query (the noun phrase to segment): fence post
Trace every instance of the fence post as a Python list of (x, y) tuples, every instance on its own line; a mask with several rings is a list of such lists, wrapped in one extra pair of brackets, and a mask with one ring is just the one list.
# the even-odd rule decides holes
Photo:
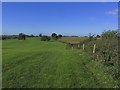
[(72, 48), (73, 50), (73, 45)]
[(94, 52), (95, 54), (96, 44), (94, 44), (93, 49), (93, 54)]
[(78, 47), (81, 47), (79, 45), (78, 43)]
[(83, 45), (83, 51), (85, 48), (83, 43)]

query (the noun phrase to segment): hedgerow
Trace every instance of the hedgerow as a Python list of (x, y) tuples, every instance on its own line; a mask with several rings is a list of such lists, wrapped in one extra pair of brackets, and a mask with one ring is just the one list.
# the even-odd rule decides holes
[[(120, 74), (118, 70), (120, 62), (119, 64), (118, 59), (118, 39), (119, 39), (118, 35), (118, 31), (110, 30), (108, 31), (106, 31), (101, 34), (101, 36), (96, 38), (96, 37), (89, 38), (81, 42), (77, 45), (73, 45), (72, 47), (83, 50), (81, 49), (83, 49), (83, 43), (85, 48), (84, 51), (90, 54), (95, 60), (99, 62), (105, 66), (107, 70), (105, 70), (113, 76), (113, 78), (118, 79), (120, 80)], [(93, 53), (93, 48), (94, 44), (96, 44), (95, 53)], [(71, 47), (72, 46), (68, 45), (69, 46)], [(79, 48), (78, 46), (79, 44)]]

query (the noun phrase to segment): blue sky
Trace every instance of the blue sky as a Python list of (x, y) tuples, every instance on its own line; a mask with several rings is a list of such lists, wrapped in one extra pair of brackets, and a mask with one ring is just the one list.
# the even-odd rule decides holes
[(3, 34), (18, 34), (21, 32), (25, 33), (26, 34), (30, 34), (39, 35), (39, 33), (41, 33), (45, 35), (51, 35), (51, 33), (56, 32), (54, 33), (65, 35), (76, 35), (80, 36), (87, 35), (90, 33), (95, 34), (99, 34), (105, 30), (113, 29), (117, 29), (118, 27), (118, 13), (117, 15), (118, 9), (118, 3), (113, 2), (109, 3), (111, 2), (84, 2), (86, 3), (81, 2), (77, 3), (78, 2), (63, 2), (65, 3), (59, 2), (35, 2), (37, 3), (31, 2), (16, 2), (12, 3), (3, 2), (2, 5), (2, 24)]

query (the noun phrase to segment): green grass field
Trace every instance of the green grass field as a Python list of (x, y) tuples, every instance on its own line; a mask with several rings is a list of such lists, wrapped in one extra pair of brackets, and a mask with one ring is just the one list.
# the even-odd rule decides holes
[(3, 88), (21, 88), (25, 87), (30, 88), (76, 88), (107, 88), (118, 87), (117, 85), (117, 81), (116, 81), (105, 71), (105, 67), (101, 64), (92, 59), (88, 54), (79, 50), (73, 49), (66, 49), (66, 45), (62, 43), (53, 41), (45, 42), (37, 38), (30, 38), (26, 40), (4, 40), (2, 49), (3, 51), (2, 55), (3, 61)]

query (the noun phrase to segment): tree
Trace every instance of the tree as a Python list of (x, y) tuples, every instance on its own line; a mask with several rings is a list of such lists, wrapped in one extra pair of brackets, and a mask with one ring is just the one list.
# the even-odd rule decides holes
[(4, 35), (2, 35), (2, 40), (6, 40), (8, 38)]
[(60, 38), (63, 36), (60, 34), (57, 36)]
[(100, 38), (100, 35), (97, 35), (96, 38)]
[(51, 33), (53, 34), (50, 36), (55, 37), (58, 35), (56, 33)]
[(91, 35), (93, 34), (89, 33), (89, 40), (91, 41), (95, 35), (96, 34)]
[(42, 37), (42, 34), (40, 32), (39, 37)]
[(30, 36), (31, 37), (35, 37), (32, 33)]
[(19, 33), (19, 35), (18, 39), (21, 40), (25, 40), (26, 38), (25, 34), (21, 33)]
[(58, 37), (56, 33), (52, 33), (51, 37), (54, 39), (57, 39)]

